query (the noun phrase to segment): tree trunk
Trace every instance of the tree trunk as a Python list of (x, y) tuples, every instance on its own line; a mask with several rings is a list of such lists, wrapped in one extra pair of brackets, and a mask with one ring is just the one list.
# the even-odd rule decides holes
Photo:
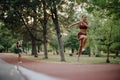
[(33, 56), (38, 57), (37, 52), (36, 45), (36, 41), (33, 37), (32, 40), (32, 55), (35, 55)]
[(116, 51), (116, 57), (118, 57), (119, 53), (119, 51)]
[(58, 40), (59, 52), (61, 57), (61, 61), (65, 61), (64, 52), (62, 40), (61, 38), (62, 36), (60, 33), (60, 29), (58, 21), (58, 18), (56, 6), (54, 6), (54, 11), (51, 7), (52, 17), (52, 19), (55, 26), (55, 28), (57, 35)]
[(6, 47), (5, 50), (6, 53), (8, 53), (8, 47)]
[(110, 53), (109, 47), (111, 46), (107, 46), (107, 50), (108, 50), (106, 63), (110, 63), (109, 56), (109, 51)]
[(22, 53), (26, 53), (26, 48), (24, 47), (22, 47)]
[(46, 4), (44, 0), (42, 0), (43, 4), (44, 17), (43, 24), (43, 37), (44, 41), (43, 39), (44, 49), (44, 53), (45, 59), (49, 59), (48, 58), (47, 45), (47, 36), (46, 38), (47, 32), (47, 15), (46, 8)]
[(112, 25), (111, 27), (108, 39), (107, 49), (108, 51), (107, 56), (106, 63), (110, 63), (109, 56), (110, 52), (110, 48), (111, 42), (110, 43), (111, 39), (112, 29)]
[(26, 53), (30, 52), (29, 51), (29, 45), (27, 41), (26, 45), (27, 43)]
[(37, 49), (38, 54), (40, 51), (40, 45), (38, 43), (37, 47), (38, 51)]
[(74, 49), (72, 47), (71, 51), (73, 55), (74, 52)]
[(44, 53), (45, 59), (48, 59), (48, 55), (47, 48), (47, 44), (46, 33), (43, 34), (44, 38), (43, 36), (44, 40), (43, 42), (44, 46)]

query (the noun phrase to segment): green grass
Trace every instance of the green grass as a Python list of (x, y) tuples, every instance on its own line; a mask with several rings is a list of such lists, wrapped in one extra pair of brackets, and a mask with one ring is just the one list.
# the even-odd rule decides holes
[[(68, 63), (77, 64), (75, 63), (80, 64), (106, 64), (106, 56), (105, 55), (102, 57), (96, 57), (92, 56), (90, 57), (86, 55), (81, 55), (79, 62), (76, 62), (76, 58), (75, 55), (71, 56), (68, 55), (70, 54), (65, 54), (65, 58), (66, 62), (63, 63)], [(23, 58), (24, 57), (35, 61), (42, 62), (52, 62), (57, 63), (55, 62), (60, 63), (61, 63), (60, 59), (60, 55), (54, 55), (50, 53), (49, 52), (48, 59), (44, 59), (44, 55), (43, 54), (39, 54), (38, 58), (34, 58), (36, 57), (29, 55), (31, 54), (24, 54)], [(120, 57), (116, 58), (110, 57), (110, 64), (120, 64)]]

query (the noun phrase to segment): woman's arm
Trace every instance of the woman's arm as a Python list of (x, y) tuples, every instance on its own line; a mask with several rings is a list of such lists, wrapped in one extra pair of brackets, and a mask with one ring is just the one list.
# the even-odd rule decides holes
[(20, 40), (19, 42), (19, 46), (23, 46), (22, 45), (23, 40)]
[(80, 23), (80, 21), (74, 23), (70, 25), (68, 26), (70, 27), (76, 25)]
[(90, 28), (90, 25), (84, 22), (82, 22), (86, 27)]

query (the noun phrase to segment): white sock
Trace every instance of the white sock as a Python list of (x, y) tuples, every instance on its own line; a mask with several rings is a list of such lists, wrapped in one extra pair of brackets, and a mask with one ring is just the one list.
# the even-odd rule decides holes
[(79, 61), (79, 57), (80, 56), (76, 55), (76, 61)]

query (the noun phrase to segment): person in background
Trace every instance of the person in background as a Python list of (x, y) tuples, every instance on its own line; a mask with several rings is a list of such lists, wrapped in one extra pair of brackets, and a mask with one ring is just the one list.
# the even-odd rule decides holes
[(16, 43), (17, 48), (18, 58), (18, 63), (22, 63), (22, 42), (24, 41), (20, 40)]

